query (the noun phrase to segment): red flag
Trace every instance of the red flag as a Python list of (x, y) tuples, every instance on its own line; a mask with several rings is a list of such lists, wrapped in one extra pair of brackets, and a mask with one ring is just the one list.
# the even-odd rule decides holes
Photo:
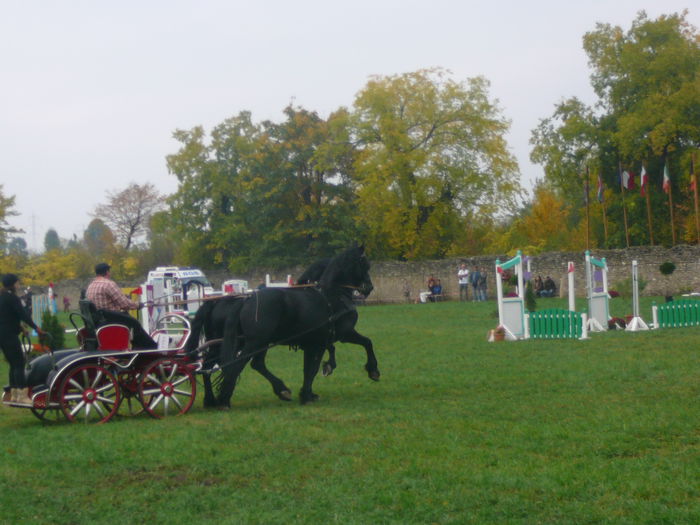
[(646, 188), (648, 181), (648, 175), (644, 167), (645, 166), (642, 166), (642, 170), (640, 176), (640, 191), (642, 196), (646, 196)]
[(622, 174), (622, 184), (624, 188), (624, 189), (631, 190), (635, 188), (635, 183), (634, 178), (635, 174), (631, 172), (625, 171)]
[(669, 175), (667, 165), (664, 165), (663, 179), (663, 183), (662, 187), (664, 192), (668, 194), (670, 190), (671, 186), (670, 176)]
[(696, 177), (694, 173), (692, 175), (691, 173), (690, 191), (693, 192), (695, 192), (696, 186)]

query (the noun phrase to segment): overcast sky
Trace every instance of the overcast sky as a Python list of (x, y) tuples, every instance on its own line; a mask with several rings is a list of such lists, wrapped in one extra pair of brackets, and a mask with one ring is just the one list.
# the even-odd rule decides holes
[[(62, 238), (81, 237), (97, 204), (105, 201), (105, 191), (122, 189), (132, 182), (151, 182), (166, 194), (176, 190), (176, 179), (166, 171), (165, 156), (178, 150), (171, 132), (203, 124), (206, 130), (243, 110), (251, 110), (255, 121), (282, 119), (282, 110), (291, 102), (325, 116), (342, 106), (350, 106), (371, 75), (391, 75), (438, 66), (451, 70), (456, 81), (483, 74), (491, 83), (491, 97), (499, 100), (504, 116), (512, 121), (509, 144), (520, 165), (523, 185), (529, 189), (543, 170), (529, 162), (529, 134), (542, 118), (550, 116), (557, 101), (574, 95), (591, 104), (594, 100), (581, 38), (599, 22), (622, 26), (626, 31), (640, 9), (653, 18), (692, 6), (690, 0), (472, 1), (357, 0), (343, 3), (330, 0), (265, 1), (161, 0), (107, 2), (96, 0), (0, 0), (0, 179), (5, 195), (14, 195), (19, 216), (9, 219), (12, 225), (23, 229), (30, 248), (41, 250), (46, 229), (54, 227)], [(700, 7), (689, 12), (688, 21), (700, 27)]]

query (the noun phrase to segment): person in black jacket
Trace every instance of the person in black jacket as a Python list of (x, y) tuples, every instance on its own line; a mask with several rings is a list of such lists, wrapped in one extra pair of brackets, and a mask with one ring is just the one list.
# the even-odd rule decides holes
[(2, 290), (0, 290), (0, 346), (10, 366), (9, 377), (11, 392), (11, 404), (32, 406), (32, 402), (28, 395), (28, 390), (26, 384), (24, 356), (18, 334), (22, 332), (21, 322), (25, 323), (32, 328), (41, 336), (45, 333), (35, 324), (24, 308), (18, 295), (20, 285), (18, 276), (11, 274), (6, 274), (2, 279)]

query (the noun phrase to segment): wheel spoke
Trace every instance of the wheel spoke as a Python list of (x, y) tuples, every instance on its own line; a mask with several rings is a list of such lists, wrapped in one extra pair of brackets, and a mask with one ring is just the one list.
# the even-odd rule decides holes
[(172, 396), (170, 399), (177, 405), (180, 410), (182, 410), (183, 406), (179, 399), (175, 396)]
[(149, 407), (151, 410), (158, 406), (158, 405), (164, 398), (165, 397), (161, 394), (159, 395), (153, 399), (149, 405)]
[(186, 375), (182, 375), (179, 379), (172, 381), (172, 385), (175, 386), (177, 386), (185, 382), (190, 380), (190, 377)]
[(143, 390), (143, 394), (146, 395), (153, 395), (158, 394), (161, 392), (160, 388), (151, 388), (153, 389)]
[(102, 370), (98, 370), (93, 381), (91, 385), (91, 388), (96, 389), (98, 384), (99, 384), (101, 377), (102, 379), (103, 374)]
[(192, 392), (190, 391), (186, 391), (175, 389), (174, 391), (173, 389), (173, 394), (178, 394), (182, 396), (190, 397), (192, 396)]
[(70, 415), (73, 417), (82, 409), (85, 404), (85, 402), (84, 401), (80, 401), (70, 412)]
[(116, 400), (110, 397), (98, 396), (97, 397), (96, 401), (99, 401), (103, 403), (104, 404), (114, 405)]
[(92, 405), (88, 403), (84, 403), (85, 407), (84, 416), (85, 422), (88, 422), (90, 413), (91, 411), (91, 407)]
[(78, 391), (82, 392), (84, 391), (84, 387), (74, 379), (72, 377), (70, 380), (70, 384), (72, 384)]
[(97, 411), (101, 418), (103, 418), (105, 417), (105, 413), (103, 409), (99, 404), (100, 403), (94, 403), (93, 405), (96, 411)]
[(147, 378), (151, 381), (155, 383), (160, 386), (162, 383), (159, 379), (155, 377), (151, 374), (148, 374)]
[(176, 374), (178, 370), (178, 366), (177, 363), (173, 363), (173, 364), (169, 377), (168, 376), (168, 381), (172, 382), (173, 380), (173, 378)]

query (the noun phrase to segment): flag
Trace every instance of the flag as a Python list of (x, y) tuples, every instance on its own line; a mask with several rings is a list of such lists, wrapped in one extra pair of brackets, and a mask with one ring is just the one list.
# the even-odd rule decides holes
[(691, 179), (690, 186), (690, 190), (691, 192), (695, 192), (696, 188), (696, 177), (694, 173), (692, 173), (691, 176), (690, 181)]
[(600, 203), (603, 203), (604, 197), (604, 188), (602, 178), (600, 174), (598, 175), (597, 190), (597, 198)]
[(624, 188), (624, 189), (631, 190), (635, 188), (634, 175), (635, 174), (627, 171), (622, 172), (622, 184)]
[(642, 166), (642, 170), (640, 176), (640, 191), (642, 196), (646, 196), (646, 188), (648, 181), (648, 175), (646, 171), (644, 166)]
[(665, 163), (664, 167), (663, 178), (663, 183), (662, 187), (664, 192), (668, 194), (671, 188), (671, 184), (670, 177), (668, 171), (667, 165)]

